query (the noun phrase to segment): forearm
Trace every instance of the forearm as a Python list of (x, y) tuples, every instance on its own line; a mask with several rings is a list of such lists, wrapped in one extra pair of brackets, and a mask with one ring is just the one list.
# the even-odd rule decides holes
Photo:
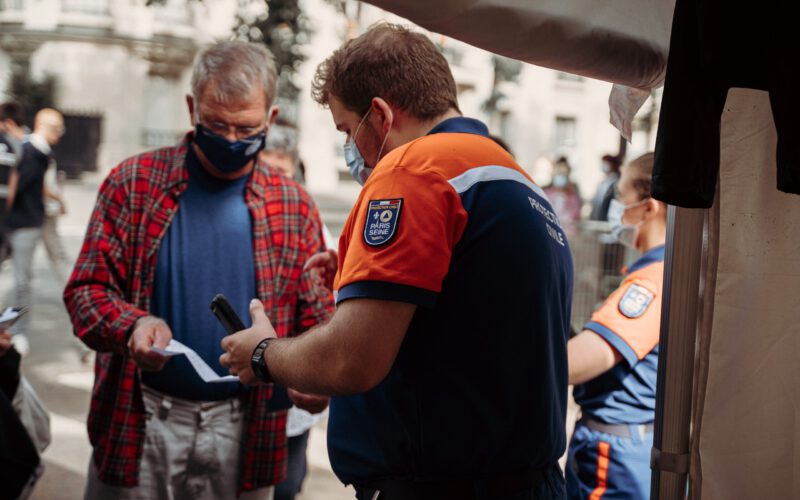
[(304, 393), (323, 395), (348, 395), (366, 392), (380, 383), (391, 370), (417, 306), (406, 302), (371, 299), (350, 299), (339, 305), (331, 321), (295, 338), (276, 339), (275, 330), (267, 317), (261, 301), (251, 300), (250, 309), (253, 325), (246, 330), (225, 337), (221, 343), (225, 353), (220, 356), (221, 365), (229, 367), (233, 375), (242, 374), (244, 383), (251, 383), (260, 370), (251, 370), (251, 355), (262, 340), (272, 338), (262, 355), (273, 381)]
[(13, 169), (10, 175), (8, 185), (8, 195), (6, 199), (6, 206), (8, 210), (12, 209), (14, 200), (18, 186), (19, 176), (17, 169)]
[(293, 338), (277, 339), (271, 342), (265, 353), (265, 359), (271, 375), (275, 382), (305, 393), (323, 395), (347, 395), (363, 392), (369, 388), (364, 373), (358, 373), (357, 362), (349, 356), (346, 343), (335, 340), (334, 326), (329, 323), (317, 327), (300, 336)]
[(64, 293), (64, 302), (72, 321), (75, 335), (81, 339), (88, 347), (100, 352), (113, 352), (123, 355), (128, 354), (127, 345), (128, 337), (136, 321), (140, 318), (148, 315), (147, 312), (127, 302), (108, 290), (104, 285), (95, 283), (82, 283), (78, 280), (69, 282)]
[(61, 203), (63, 202), (62, 197), (56, 192), (51, 189), (45, 185), (43, 189), (43, 191), (44, 197), (58, 202)]
[(568, 381), (569, 385), (576, 385), (584, 383), (594, 378), (599, 374), (597, 369), (593, 368), (595, 364), (591, 358), (591, 356), (587, 356), (582, 353), (576, 353), (572, 350), (568, 350), (568, 362), (569, 370)]
[(607, 342), (598, 334), (590, 330), (584, 330), (567, 343), (569, 376), (569, 385), (581, 384), (595, 378), (609, 370), (622, 359), (621, 355)]

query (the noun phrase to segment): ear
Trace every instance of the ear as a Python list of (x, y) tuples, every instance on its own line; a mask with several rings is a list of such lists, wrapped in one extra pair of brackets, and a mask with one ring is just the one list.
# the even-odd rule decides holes
[(653, 198), (648, 198), (646, 203), (644, 204), (646, 212), (646, 216), (651, 218), (666, 217), (666, 206), (664, 203), (657, 200)]
[(278, 117), (279, 113), (279, 105), (274, 105), (269, 108), (267, 115), (267, 124), (268, 128), (272, 126), (276, 121)]
[(193, 128), (196, 124), (195, 113), (195, 105), (194, 100), (192, 95), (188, 94), (185, 97), (190, 117), (190, 122)]
[(372, 115), (380, 119), (380, 127), (384, 133), (388, 133), (389, 129), (394, 122), (395, 118), (394, 112), (388, 102), (379, 97), (373, 98), (371, 103)]

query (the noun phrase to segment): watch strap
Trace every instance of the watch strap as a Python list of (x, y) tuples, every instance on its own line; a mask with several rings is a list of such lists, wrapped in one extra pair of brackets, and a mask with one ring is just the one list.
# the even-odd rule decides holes
[(267, 338), (259, 342), (252, 353), (251, 360), (251, 367), (257, 379), (265, 383), (274, 383), (265, 360), (264, 354), (270, 342), (276, 339), (274, 338)]

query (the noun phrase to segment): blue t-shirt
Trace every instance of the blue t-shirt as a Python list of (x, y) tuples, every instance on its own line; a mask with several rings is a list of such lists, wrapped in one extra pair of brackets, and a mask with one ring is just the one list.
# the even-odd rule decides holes
[(566, 342), (569, 327), (573, 272), (568, 242), (546, 197), (505, 151), (487, 137), (486, 125), (464, 117), (443, 121), (427, 135), (392, 151), (380, 163), (367, 181), (345, 227), (340, 246), (338, 301), (368, 298), (406, 302), (418, 306), (390, 372), (380, 384), (366, 393), (332, 399), (327, 443), (333, 469), (345, 484), (388, 478), (422, 480), (484, 478), (555, 464), (565, 449), (567, 375)]
[[(248, 304), (256, 295), (256, 286), (251, 215), (245, 203), (244, 195), (249, 176), (230, 181), (215, 178), (204, 172), (190, 146), (187, 156), (189, 175), (188, 187), (180, 198), (179, 207), (159, 248), (155, 274), (155, 284), (150, 308), (152, 314), (165, 320), (172, 330), (173, 338), (194, 349), (212, 369), (221, 375), (228, 375), (227, 370), (220, 365), (218, 359), (223, 352), (219, 342), (227, 334), (208, 306), (216, 293), (223, 293), (246, 325), (250, 323)], [(160, 373), (143, 372), (143, 382), (154, 389), (179, 398), (202, 401), (213, 401), (234, 397), (242, 387), (237, 382), (206, 383), (200, 378), (184, 355), (172, 357)]]

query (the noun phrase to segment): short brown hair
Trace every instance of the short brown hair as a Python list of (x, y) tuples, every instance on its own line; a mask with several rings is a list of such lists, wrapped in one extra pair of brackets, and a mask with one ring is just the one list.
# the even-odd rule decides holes
[(348, 108), (362, 115), (367, 112), (374, 97), (379, 97), (420, 119), (429, 119), (437, 117), (452, 108), (458, 110), (456, 87), (454, 79), (446, 60), (433, 43), (424, 35), (395, 24), (379, 23), (371, 27), (362, 35), (346, 43), (318, 66), (313, 83), (312, 96), (319, 104), (328, 105), (331, 96), (335, 96)]
[(640, 156), (623, 166), (622, 169), (628, 171), (631, 179), (632, 185), (641, 201), (651, 196), (651, 184), (654, 161), (654, 153), (649, 152)]

